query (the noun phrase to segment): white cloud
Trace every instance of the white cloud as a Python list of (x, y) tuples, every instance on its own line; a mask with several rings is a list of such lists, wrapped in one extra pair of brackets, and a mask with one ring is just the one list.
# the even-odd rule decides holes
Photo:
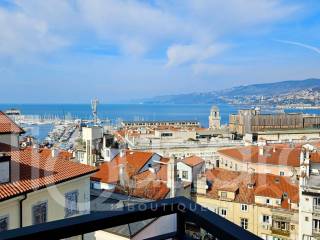
[(193, 62), (195, 61), (198, 62), (204, 61), (211, 58), (215, 56), (227, 48), (227, 45), (221, 44), (214, 44), (207, 46), (193, 44), (189, 45), (180, 45), (176, 44), (178, 45), (173, 45), (167, 49), (168, 66), (176, 66), (182, 64)]
[(193, 45), (202, 45), (201, 48), (205, 48), (213, 42), (226, 35), (238, 33), (244, 34), (247, 28), (257, 27), (263, 24), (271, 24), (280, 20), (285, 19), (297, 11), (299, 6), (284, 4), (282, 0), (251, 0), (249, 4), (247, 0), (229, 0), (225, 1), (217, 0), (166, 0), (156, 1), (153, 5), (145, 1), (133, 0), (129, 1), (123, 0), (77, 0), (77, 5), (81, 15), (89, 28), (94, 30), (100, 38), (116, 45), (125, 53), (140, 55), (154, 49), (159, 45), (163, 44), (172, 45), (173, 42), (183, 46), (187, 42)]
[(48, 27), (45, 21), (40, 20), (29, 17), (21, 12), (9, 11), (4, 10), (0, 8), (0, 52), (1, 56), (25, 56), (29, 54), (35, 54), (45, 52), (50, 52), (61, 47), (66, 45), (66, 41), (56, 35), (52, 34), (48, 31)]
[(222, 42), (221, 39), (238, 31), (242, 34), (246, 32), (246, 28), (274, 22), (286, 18), (297, 10), (297, 5), (286, 4), (281, 0), (251, 0), (249, 4), (247, 0), (155, 0), (152, 5), (149, 1), (131, 0), (45, 0), (13, 0), (17, 7), (15, 11), (8, 11), (0, 7), (1, 13), (0, 26), (3, 31), (0, 36), (6, 44), (0, 50), (9, 49), (10, 54), (15, 54), (14, 50), (30, 52), (45, 52), (65, 46), (66, 42), (88, 46), (94, 45), (98, 42), (118, 49), (125, 55), (143, 56), (151, 51), (157, 51), (159, 45), (163, 49), (167, 48), (168, 65), (177, 65), (188, 62), (204, 60), (216, 55), (221, 46), (216, 46), (215, 42)]
[(155, 7), (153, 7), (139, 1), (107, 0), (80, 0), (77, 2), (81, 14), (88, 27), (96, 32), (99, 38), (115, 44), (125, 53), (136, 53), (141, 54), (151, 49), (164, 40), (172, 39), (180, 35), (180, 34), (186, 36), (187, 29), (177, 17), (169, 14)]

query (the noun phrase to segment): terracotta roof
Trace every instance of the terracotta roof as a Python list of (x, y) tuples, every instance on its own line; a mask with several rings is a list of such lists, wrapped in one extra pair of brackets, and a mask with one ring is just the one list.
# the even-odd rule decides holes
[(154, 167), (155, 171), (156, 172), (152, 172), (149, 170), (145, 171), (134, 176), (133, 178), (135, 181), (135, 186), (132, 191), (130, 195), (138, 197), (151, 199), (156, 200), (162, 199), (165, 198), (170, 191), (166, 184), (167, 178), (167, 165), (160, 164)]
[(65, 160), (71, 160), (73, 158), (73, 154), (71, 152), (65, 151), (60, 151), (58, 155), (58, 158)]
[[(155, 172), (148, 170), (138, 173), (152, 157), (154, 153), (147, 152), (131, 151), (128, 150), (123, 157), (117, 156), (110, 162), (106, 162), (100, 165), (98, 172), (91, 177), (91, 180), (105, 182), (103, 183), (115, 184), (115, 188), (114, 191), (119, 193), (141, 198), (157, 200), (165, 198), (170, 190), (166, 185), (165, 181), (167, 180), (167, 166), (164, 164), (156, 164), (154, 167)], [(120, 166), (124, 166), (126, 186), (120, 186), (119, 171)], [(166, 158), (161, 158), (160, 161), (165, 163), (169, 160)]]
[[(281, 208), (288, 208), (289, 205), (286, 199), (283, 199), (283, 194), (286, 193), (291, 202), (298, 203), (299, 197), (298, 184), (292, 182), (290, 178), (288, 177), (272, 175), (273, 174), (249, 174), (246, 172), (240, 172), (232, 171), (216, 168), (217, 169), (207, 170), (205, 174), (211, 186), (207, 192), (207, 196), (214, 198), (219, 198), (218, 191), (231, 191), (236, 193), (235, 201), (243, 203), (253, 204), (255, 200), (255, 196), (262, 196), (266, 197), (282, 199)], [(247, 184), (253, 184), (253, 188), (249, 188)]]
[(166, 197), (170, 190), (166, 185), (166, 184), (160, 181), (151, 181), (147, 182), (137, 182), (134, 188), (124, 188), (118, 185), (116, 187), (115, 192), (123, 194), (127, 194), (135, 197), (148, 199), (157, 200), (163, 199)]
[(193, 167), (198, 165), (204, 163), (204, 160), (201, 158), (197, 156), (189, 156), (191, 157), (187, 157), (182, 160), (182, 162), (189, 166)]
[(155, 170), (155, 172), (152, 172), (148, 170), (138, 174), (133, 177), (137, 182), (146, 181), (155, 181), (153, 180), (162, 181), (167, 181), (167, 165), (161, 165), (163, 164), (159, 165), (158, 164), (158, 169)]
[(0, 184), (0, 201), (16, 196), (52, 185), (67, 181), (84, 175), (90, 174), (95, 172), (96, 168), (89, 166), (62, 159), (59, 157), (53, 158), (50, 149), (39, 149), (26, 148), (26, 149), (11, 152), (11, 183)]
[(264, 152), (262, 156), (259, 153), (259, 146), (249, 146), (245, 147), (235, 148), (222, 149), (217, 152), (220, 154), (232, 158), (238, 161), (256, 163), (278, 165), (283, 165), (295, 167), (299, 167), (300, 159), (299, 161), (301, 149), (301, 145), (294, 147), (290, 147), (289, 145), (281, 144), (276, 145), (268, 145), (263, 147)]
[(19, 126), (4, 113), (1, 110), (0, 113), (0, 133), (24, 133), (24, 130)]
[(125, 174), (127, 178), (131, 178), (133, 175), (137, 174), (140, 169), (144, 166), (153, 155), (154, 153), (149, 152), (145, 152), (133, 151), (127, 150), (122, 158), (119, 153), (112, 161), (102, 163), (99, 167), (99, 171), (90, 178), (95, 181), (100, 181), (106, 183), (110, 183), (114, 184), (119, 182), (119, 169), (121, 164), (124, 168)]
[(313, 152), (311, 153), (310, 154), (310, 158), (311, 162), (316, 163), (320, 163), (320, 152)]
[[(234, 192), (238, 190), (235, 200), (236, 201), (244, 203), (253, 203), (254, 199), (253, 190), (248, 188), (247, 185), (250, 182), (249, 175), (234, 171), (230, 171), (221, 169), (215, 169), (211, 170), (206, 171), (207, 180), (212, 184), (210, 189), (208, 190), (207, 195), (214, 198), (219, 198), (218, 191), (230, 191)], [(232, 186), (232, 189), (228, 189), (228, 186)]]

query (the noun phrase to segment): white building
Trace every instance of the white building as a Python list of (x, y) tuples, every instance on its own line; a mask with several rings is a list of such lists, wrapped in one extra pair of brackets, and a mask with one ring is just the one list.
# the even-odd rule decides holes
[(205, 161), (201, 158), (196, 156), (193, 156), (185, 158), (177, 163), (177, 169), (179, 178), (183, 181), (186, 181), (191, 183), (197, 179), (197, 175), (203, 172), (205, 167)]
[(304, 240), (314, 240), (320, 238), (320, 161), (319, 154), (315, 146), (308, 144), (303, 146), (300, 158), (300, 182), (299, 197), (300, 201), (299, 214), (299, 222), (300, 226), (299, 239)]
[(83, 127), (82, 130), (82, 137), (78, 143), (77, 145), (76, 152), (76, 157), (79, 162), (83, 164), (94, 166), (97, 160), (97, 153), (100, 152), (102, 144), (103, 134), (103, 127), (99, 126), (93, 126), (89, 127)]

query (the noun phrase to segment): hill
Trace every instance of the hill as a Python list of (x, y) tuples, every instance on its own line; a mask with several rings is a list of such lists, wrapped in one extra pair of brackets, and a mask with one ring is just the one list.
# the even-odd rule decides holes
[[(243, 86), (239, 86), (219, 91), (215, 91), (198, 93), (199, 92), (173, 95), (156, 96), (152, 98), (139, 100), (140, 103), (169, 104), (200, 104), (226, 102), (237, 104), (235, 103), (244, 104), (255, 104), (262, 99), (270, 99), (274, 100), (275, 98), (280, 99), (284, 98), (287, 99), (295, 99), (297, 104), (302, 95), (303, 100), (301, 103), (307, 103), (303, 97), (303, 92), (308, 91), (308, 99), (312, 99), (313, 95), (313, 91), (317, 95), (319, 95), (320, 83), (320, 79), (312, 78), (311, 79), (299, 80), (293, 80), (269, 83), (255, 84)], [(299, 98), (295, 97), (295, 93), (299, 95)], [(285, 104), (289, 102), (284, 100)]]

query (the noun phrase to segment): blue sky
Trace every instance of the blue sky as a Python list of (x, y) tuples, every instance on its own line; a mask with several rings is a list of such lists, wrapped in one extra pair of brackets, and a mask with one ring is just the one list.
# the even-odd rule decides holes
[(0, 103), (81, 103), (88, 102), (94, 97), (98, 97), (101, 102), (112, 103), (151, 96), (201, 91), (208, 91), (246, 84), (301, 79), (313, 77), (320, 78), (320, 0), (314, 0), (148, 0), (0, 0), (0, 70), (1, 88)]

